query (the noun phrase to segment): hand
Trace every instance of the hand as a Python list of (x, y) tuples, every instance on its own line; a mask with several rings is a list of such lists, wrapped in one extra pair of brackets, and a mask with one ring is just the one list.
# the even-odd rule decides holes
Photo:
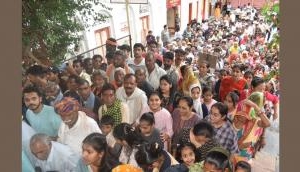
[(278, 113), (276, 112), (274, 112), (273, 117), (273, 121), (275, 121), (278, 117)]
[(160, 136), (162, 141), (165, 142), (169, 140), (170, 138), (170, 136), (166, 133), (161, 133)]

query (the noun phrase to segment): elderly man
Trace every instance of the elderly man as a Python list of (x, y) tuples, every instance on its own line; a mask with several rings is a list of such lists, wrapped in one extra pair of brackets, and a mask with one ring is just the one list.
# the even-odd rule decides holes
[(149, 81), (149, 82), (154, 89), (155, 90), (157, 90), (159, 86), (160, 82), (160, 77), (168, 73), (164, 70), (155, 63), (156, 59), (155, 60), (154, 53), (152, 52), (147, 52), (145, 59), (146, 69), (147, 67), (146, 73), (147, 77), (147, 81)]
[(54, 104), (60, 101), (63, 97), (63, 93), (62, 93), (60, 88), (59, 85), (53, 82), (48, 82), (45, 88), (46, 98), (48, 102), (49, 102), (51, 106), (54, 106)]
[(127, 104), (129, 108), (129, 114), (130, 114), (129, 118), (129, 122), (130, 124), (134, 123), (141, 113), (143, 108), (147, 106), (147, 98), (145, 94), (145, 92), (138, 88), (137, 87), (137, 83), (134, 74), (126, 74), (124, 78), (124, 86), (119, 88), (116, 92), (116, 94), (117, 98), (123, 102), (127, 103)]
[(50, 137), (45, 134), (38, 133), (38, 134), (33, 135), (31, 139), (30, 140), (30, 147), (31, 151), (34, 156), (33, 158), (34, 164), (36, 170), (39, 169), (39, 171), (60, 171), (71, 172), (75, 171), (75, 168), (80, 157), (78, 153), (78, 155), (67, 146), (57, 142), (51, 141)]
[(126, 55), (123, 51), (119, 50), (118, 50), (114, 53), (113, 60), (113, 64), (110, 64), (107, 69), (106, 73), (109, 78), (109, 80), (110, 82), (114, 80), (114, 77), (115, 69), (119, 67), (123, 68), (125, 70), (126, 74), (130, 73), (134, 73), (134, 72), (126, 63)]
[(114, 80), (110, 82), (115, 88), (116, 89), (117, 89), (122, 86), (123, 86), (124, 77), (126, 73), (124, 69), (120, 67), (119, 67), (115, 69), (114, 78)]
[(96, 121), (86, 115), (83, 111), (79, 111), (80, 106), (78, 102), (78, 101), (73, 98), (69, 97), (64, 97), (60, 102), (55, 105), (55, 109), (57, 112), (61, 117), (63, 121), (63, 122), (60, 127), (58, 133), (58, 142), (65, 144), (71, 147), (76, 153), (80, 154), (82, 150), (81, 148), (81, 144), (84, 138), (91, 133), (96, 132), (102, 133), (101, 132), (101, 131)]
[(23, 96), (26, 107), (28, 107), (25, 117), (31, 126), (36, 132), (40, 133), (44, 133), (48, 135), (53, 137), (54, 140), (56, 136), (57, 138), (58, 130), (59, 128), (61, 123), (61, 119), (58, 114), (56, 114), (53, 107), (49, 106), (46, 105), (42, 103), (42, 95), (40, 91), (37, 87), (33, 86), (29, 86), (23, 89)]

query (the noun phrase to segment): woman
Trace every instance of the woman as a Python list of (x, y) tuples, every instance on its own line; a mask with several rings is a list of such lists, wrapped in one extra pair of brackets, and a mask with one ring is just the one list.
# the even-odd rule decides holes
[(83, 141), (82, 148), (82, 157), (79, 161), (76, 168), (76, 171), (85, 172), (108, 172), (112, 170), (113, 168), (119, 164), (119, 162), (114, 160), (110, 158), (107, 150), (107, 144), (106, 140), (105, 135), (98, 133), (92, 133), (86, 137)]
[(127, 123), (121, 123), (114, 128), (113, 135), (115, 138), (117, 143), (123, 146), (119, 157), (119, 161), (124, 164), (130, 164), (136, 167), (138, 167), (138, 165), (134, 157), (134, 155), (137, 151), (138, 150), (137, 147), (141, 144), (145, 142), (140, 133), (136, 131), (134, 127)]
[(150, 144), (143, 144), (140, 146), (138, 151), (136, 152), (135, 157), (136, 161), (139, 165), (144, 171), (145, 172), (163, 172), (168, 168), (173, 165), (179, 164), (178, 163), (174, 157), (166, 151), (157, 143), (152, 143)]
[(181, 82), (179, 86), (179, 91), (185, 96), (190, 96), (190, 90), (189, 90), (191, 85), (195, 84), (199, 84), (199, 82), (197, 78), (194, 74), (193, 70), (191, 66), (183, 65), (185, 66), (181, 66), (180, 69), (181, 73), (183, 77)]
[(214, 130), (211, 124), (205, 121), (201, 121), (198, 123), (193, 127), (191, 128), (185, 128), (180, 135), (179, 143), (181, 144), (186, 143), (192, 143), (196, 148), (195, 154), (198, 161), (199, 162), (204, 160), (208, 152), (209, 151), (213, 148), (219, 146), (218, 142), (214, 139)]
[(199, 69), (199, 80), (202, 87), (202, 88), (207, 87), (211, 87), (209, 88), (213, 89), (214, 83), (215, 82), (214, 78), (209, 72), (210, 64), (206, 61), (201, 60), (203, 61), (201, 61), (199, 57), (198, 61)]
[(178, 108), (174, 110), (172, 114), (173, 120), (173, 132), (174, 132), (172, 140), (172, 149), (175, 153), (176, 147), (176, 146), (179, 142), (179, 135), (178, 134), (185, 128), (190, 128), (192, 127), (200, 121), (200, 117), (194, 112), (193, 111), (193, 99), (190, 97), (183, 96), (185, 97), (181, 97), (179, 100)]
[(177, 100), (180, 96), (180, 94), (176, 91), (176, 87), (172, 84), (172, 82), (171, 78), (167, 75), (163, 75), (160, 79), (160, 85), (158, 89), (158, 94), (159, 92), (162, 101), (161, 106), (166, 109), (171, 113), (173, 112), (174, 108), (176, 105)]
[(263, 129), (270, 126), (270, 122), (269, 120), (262, 109), (263, 107), (264, 96), (263, 93), (259, 92), (253, 92), (249, 97), (247, 102), (245, 101), (242, 102), (238, 105), (237, 112), (233, 119), (233, 126), (237, 132), (238, 140), (238, 144), (240, 151), (240, 156), (245, 157), (249, 160), (252, 158), (256, 151), (255, 149), (255, 145), (261, 136), (263, 132)]
[(226, 104), (228, 108), (228, 113), (227, 115), (228, 119), (232, 121), (235, 114), (236, 114), (237, 106), (239, 99), (239, 93), (235, 91), (231, 92), (229, 92), (226, 97), (224, 101), (224, 104)]
[(217, 20), (220, 19), (221, 13), (221, 8), (218, 4), (217, 6), (216, 4), (215, 11), (214, 15)]
[(232, 68), (232, 76), (228, 76), (223, 78), (221, 82), (220, 89), (220, 99), (222, 102), (224, 101), (227, 94), (232, 91), (237, 90), (240, 94), (244, 89), (248, 89), (247, 80), (243, 78), (242, 70), (243, 72), (244, 70), (244, 66), (241, 64), (235, 64)]

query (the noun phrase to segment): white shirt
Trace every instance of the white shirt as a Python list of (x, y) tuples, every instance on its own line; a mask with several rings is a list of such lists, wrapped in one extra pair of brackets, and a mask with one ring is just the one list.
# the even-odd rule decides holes
[(95, 120), (86, 115), (83, 111), (78, 111), (78, 119), (77, 121), (72, 128), (70, 128), (64, 123), (62, 123), (59, 129), (58, 134), (58, 142), (65, 144), (71, 147), (76, 153), (81, 154), (82, 150), (82, 141), (83, 141), (85, 137), (94, 132), (101, 133), (102, 133), (98, 126), (98, 125)]
[(160, 84), (160, 77), (167, 74), (165, 70), (160, 67), (156, 64), (155, 63), (155, 67), (153, 71), (149, 74), (147, 69), (146, 71), (146, 79), (154, 89), (155, 90), (157, 90)]
[(50, 152), (47, 160), (41, 160), (35, 157), (35, 161), (34, 166), (40, 166), (43, 172), (49, 171), (74, 172), (75, 172), (75, 168), (79, 160), (80, 156), (73, 151), (72, 150), (72, 149), (67, 146), (60, 143), (51, 141), (52, 145), (51, 150)]
[(136, 87), (132, 95), (128, 96), (127, 95), (125, 92), (125, 91), (124, 87), (121, 87), (117, 89), (116, 93), (116, 97), (123, 102), (124, 102), (128, 105), (129, 109), (129, 118), (128, 120), (130, 124), (134, 123), (141, 113), (143, 108), (147, 106), (147, 97), (144, 91)]
[(139, 64), (135, 64), (134, 62), (134, 58), (130, 59), (128, 61), (128, 66), (135, 72), (136, 69), (138, 68), (142, 68), (146, 70), (145, 61), (145, 60), (143, 57), (142, 60)]

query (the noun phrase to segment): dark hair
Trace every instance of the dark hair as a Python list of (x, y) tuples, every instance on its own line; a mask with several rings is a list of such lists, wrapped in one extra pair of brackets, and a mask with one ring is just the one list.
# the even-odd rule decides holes
[(246, 72), (245, 70), (244, 77), (250, 75), (253, 77), (254, 77), (254, 75), (252, 71), (251, 70), (247, 70)]
[(106, 160), (108, 159), (107, 156), (108, 151), (108, 146), (105, 135), (98, 133), (95, 132), (90, 134), (82, 141), (83, 144), (87, 144), (93, 147), (94, 150), (99, 153), (104, 152), (104, 155), (101, 160), (98, 172), (105, 171), (103, 170), (109, 168)]
[(100, 125), (109, 125), (114, 126), (114, 120), (112, 116), (108, 115), (104, 115), (101, 119), (100, 121)]
[(142, 137), (140, 133), (136, 131), (134, 127), (127, 123), (121, 123), (116, 126), (115, 127), (113, 131), (113, 136), (117, 139), (121, 140), (125, 140), (131, 148), (140, 144), (144, 142), (145, 142)]
[(253, 78), (253, 80), (251, 81), (251, 85), (254, 89), (255, 88), (260, 85), (264, 83), (265, 82), (262, 78), (257, 77)]
[(191, 97), (187, 96), (182, 96), (184, 97), (180, 97), (178, 100), (178, 103), (182, 100), (187, 102), (187, 104), (191, 109), (193, 106), (193, 99)]
[(205, 86), (202, 88), (202, 95), (203, 95), (207, 92), (211, 92), (212, 93), (213, 92), (211, 87)]
[(205, 121), (201, 121), (194, 126), (192, 131), (195, 136), (205, 136), (206, 138), (210, 138), (210, 139), (214, 137), (214, 131), (213, 126), (209, 123)]
[(88, 84), (86, 85), (90, 86), (90, 83), (86, 80), (82, 78), (78, 78), (76, 81), (76, 82), (78, 86), (83, 86), (81, 85)]
[(100, 59), (103, 60), (103, 58), (100, 54), (97, 54), (93, 55), (92, 59), (94, 60), (98, 58), (102, 58)]
[(129, 73), (124, 76), (124, 81), (130, 78), (131, 77), (137, 78), (135, 76), (135, 74), (131, 73)]
[(170, 60), (174, 60), (174, 53), (172, 52), (165, 52), (163, 56), (163, 58), (170, 59)]
[(234, 64), (232, 67), (232, 69), (239, 69), (241, 72), (245, 70), (246, 68), (247, 67), (243, 64)]
[(241, 161), (237, 162), (237, 163), (235, 167), (235, 172), (238, 168), (239, 166), (241, 168), (247, 172), (251, 172), (251, 166), (248, 162), (244, 161)]
[[(180, 144), (179, 145), (176, 150), (176, 157), (175, 157), (176, 159), (179, 163), (183, 163), (182, 156), (182, 150), (186, 147), (188, 147), (193, 150), (194, 153), (196, 153), (196, 149), (195, 145), (189, 142), (185, 142)], [(195, 157), (196, 159), (196, 156)]]
[(90, 60), (92, 60), (92, 58), (88, 57), (89, 58), (85, 58), (83, 61), (84, 65), (86, 65), (86, 63)]
[(28, 86), (23, 89), (23, 95), (26, 93), (32, 93), (33, 92), (38, 93), (36, 94), (40, 97), (42, 97), (42, 92), (41, 91), (38, 87), (33, 85), (30, 85)]
[(69, 76), (68, 79), (69, 80), (74, 79), (77, 83), (77, 80), (82, 79), (78, 76), (73, 74)]
[(180, 72), (183, 77), (185, 73), (185, 69), (186, 70), (188, 66), (186, 65), (182, 65), (180, 68)]
[(140, 47), (144, 52), (145, 48), (143, 45), (144, 44), (139, 43), (135, 43), (133, 47), (134, 48), (139, 48)]
[(83, 67), (83, 63), (81, 59), (76, 59), (73, 61), (73, 65), (77, 63), (79, 63), (81, 67)]
[(227, 95), (230, 96), (231, 100), (232, 98), (233, 105), (235, 108), (239, 100), (240, 93), (236, 90), (233, 91), (228, 93)]
[(152, 164), (155, 161), (161, 156), (162, 156), (164, 151), (163, 150), (162, 146), (159, 143), (155, 142), (153, 143), (148, 143), (140, 145), (137, 152), (135, 153), (135, 157), (136, 161), (141, 168), (145, 171), (149, 171), (149, 168)]
[(112, 84), (108, 83), (107, 83), (105, 84), (104, 84), (101, 90), (101, 94), (103, 94), (105, 91), (110, 90), (112, 90), (115, 94), (116, 89), (115, 88)]
[(154, 91), (150, 93), (149, 98), (150, 100), (150, 97), (155, 95), (159, 97), (161, 100), (162, 98), (161, 92), (160, 94), (158, 91)]
[(225, 155), (225, 154), (218, 151), (210, 151), (207, 155), (205, 159), (205, 162), (203, 163), (207, 163), (215, 165), (215, 166), (218, 170), (222, 170), (222, 172), (227, 168), (229, 168), (230, 165), (228, 156)]
[(139, 121), (142, 122), (140, 121), (145, 121), (149, 123), (151, 125), (155, 124), (155, 120), (153, 112), (145, 112), (147, 113), (143, 113), (142, 116), (141, 116)]
[(218, 109), (222, 117), (225, 116), (227, 116), (228, 110), (228, 106), (225, 104), (221, 102), (216, 102), (218, 103), (213, 104), (211, 108), (215, 107), (216, 108)]
[(204, 60), (202, 62), (201, 60), (199, 64), (206, 64), (206, 66), (209, 70), (210, 66), (210, 65), (208, 61)]
[(42, 78), (45, 77), (48, 71), (47, 69), (39, 65), (34, 65), (30, 67), (29, 67), (26, 72), (26, 75), (30, 74), (30, 75), (42, 77)]

